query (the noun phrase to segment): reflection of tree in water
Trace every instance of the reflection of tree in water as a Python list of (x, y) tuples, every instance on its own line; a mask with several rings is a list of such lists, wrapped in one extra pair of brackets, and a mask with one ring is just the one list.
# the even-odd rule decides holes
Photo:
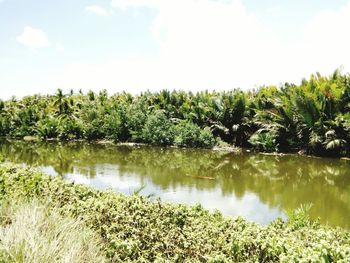
[[(238, 199), (250, 192), (255, 193), (261, 201), (271, 207), (277, 207), (284, 210), (294, 209), (302, 203), (313, 202), (315, 207), (310, 211), (314, 217), (328, 218), (330, 222), (348, 225), (350, 214), (350, 165), (346, 162), (334, 159), (327, 159), (311, 158), (292, 155), (282, 156), (269, 156), (257, 154), (237, 154), (191, 149), (183, 149), (152, 147), (136, 147), (103, 145), (83, 143), (30, 143), (17, 141), (10, 143), (1, 143), (0, 152), (8, 161), (33, 165), (51, 166), (62, 176), (68, 173), (79, 173), (92, 178), (98, 173), (114, 173), (119, 176), (124, 177), (131, 173), (139, 176), (142, 181), (150, 180), (156, 185), (164, 189), (179, 187), (193, 188), (200, 190), (221, 189), (223, 195), (228, 196), (234, 194)], [(107, 171), (103, 169), (112, 169)]]

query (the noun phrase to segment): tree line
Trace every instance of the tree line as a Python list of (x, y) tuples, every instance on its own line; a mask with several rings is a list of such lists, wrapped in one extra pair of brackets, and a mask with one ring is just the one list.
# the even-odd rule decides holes
[(97, 93), (91, 91), (85, 94), (81, 92), (65, 94), (59, 88), (54, 95), (34, 95), (18, 99), (14, 97), (6, 101), (0, 101), (0, 136), (10, 137), (37, 136), (44, 139), (56, 138), (63, 140), (83, 139), (92, 140), (107, 139), (122, 142), (135, 142), (162, 145), (174, 145), (184, 147), (203, 147), (210, 148), (216, 145), (230, 144), (239, 147), (248, 147), (267, 152), (291, 152), (302, 151), (309, 154), (332, 156), (350, 156), (350, 76), (337, 70), (330, 76), (314, 74), (308, 79), (303, 79), (299, 85), (288, 83), (278, 86), (263, 86), (254, 90), (244, 91), (236, 89), (230, 91), (216, 92), (203, 91), (197, 93), (178, 91), (145, 92), (138, 95), (133, 95), (124, 92), (109, 96), (105, 90)]

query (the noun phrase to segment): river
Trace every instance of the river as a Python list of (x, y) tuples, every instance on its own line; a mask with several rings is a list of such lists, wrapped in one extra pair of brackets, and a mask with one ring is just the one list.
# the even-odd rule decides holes
[(239, 153), (231, 153), (200, 149), (185, 149), (144, 146), (104, 145), (94, 143), (80, 142), (59, 143), (55, 142), (39, 142), (9, 141), (1, 140), (0, 145), (0, 154), (8, 161), (21, 164), (37, 166), (45, 172), (54, 176), (61, 176), (67, 179), (99, 189), (109, 189), (126, 194), (131, 194), (139, 190), (140, 194), (168, 202), (183, 203), (192, 205), (198, 203), (211, 210), (216, 209), (229, 216), (241, 216), (250, 221), (266, 224), (278, 217), (286, 218), (286, 214), (302, 204), (312, 204), (310, 214), (313, 219), (319, 218), (322, 223), (349, 228), (350, 224), (350, 162), (338, 159), (310, 157), (294, 155), (272, 156), (245, 152)]

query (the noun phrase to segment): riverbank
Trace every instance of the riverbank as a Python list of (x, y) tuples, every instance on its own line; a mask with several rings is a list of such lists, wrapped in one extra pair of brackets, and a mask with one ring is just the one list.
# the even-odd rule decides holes
[(219, 213), (211, 213), (199, 206), (191, 206), (168, 204), (135, 195), (129, 197), (109, 191), (98, 191), (87, 187), (66, 182), (61, 177), (51, 177), (29, 168), (23, 168), (9, 164), (0, 164), (0, 200), (17, 200), (28, 201), (35, 199), (44, 204), (50, 209), (56, 209), (63, 217), (79, 218), (90, 229), (102, 239), (101, 250), (111, 262), (121, 262), (129, 261), (140, 262), (163, 262), (167, 260), (185, 262), (235, 262), (239, 261), (278, 262), (304, 261), (312, 262), (327, 261), (348, 262), (350, 258), (349, 232), (339, 228), (331, 228), (310, 220), (307, 215), (305, 209), (300, 209), (291, 214), (289, 219), (286, 223), (279, 219), (266, 226), (250, 223), (241, 218), (233, 219), (225, 218)]
[[(5, 140), (10, 142), (13, 141), (24, 141), (29, 143), (48, 142), (60, 142), (65, 143), (74, 142), (72, 143), (81, 142), (90, 143), (100, 145), (130, 146), (131, 147), (141, 147), (146, 146), (155, 147), (183, 149), (202, 149), (215, 151), (220, 152), (236, 153), (240, 153), (245, 152), (271, 156), (299, 155), (307, 157), (313, 157), (318, 158), (322, 156), (310, 155), (303, 151), (277, 152), (268, 152), (258, 151), (257, 149), (249, 148), (245, 148), (239, 147), (225, 143), (218, 144), (210, 148), (194, 147), (184, 147), (173, 145), (155, 145), (147, 143), (127, 142), (119, 142), (105, 139), (99, 140), (75, 139), (66, 140), (54, 139), (46, 139), (33, 136), (25, 136), (22, 138), (17, 138), (1, 137), (0, 135), (0, 142)], [(350, 160), (350, 158), (346, 157), (337, 157), (344, 160)]]

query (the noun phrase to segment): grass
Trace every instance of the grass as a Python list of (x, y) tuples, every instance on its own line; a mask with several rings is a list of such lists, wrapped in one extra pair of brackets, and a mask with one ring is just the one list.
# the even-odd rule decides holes
[(83, 223), (85, 231), (72, 232), (75, 239), (89, 229), (103, 241), (96, 243), (109, 262), (267, 262), (350, 262), (350, 232), (343, 229), (324, 226), (310, 219), (305, 208), (295, 211), (287, 222), (279, 219), (266, 226), (248, 222), (241, 218), (232, 219), (223, 217), (219, 212), (211, 213), (199, 206), (188, 206), (162, 203), (158, 200), (154, 201), (137, 195), (127, 196), (108, 191), (99, 191), (83, 186), (69, 183), (58, 177), (51, 177), (30, 168), (23, 168), (9, 164), (0, 164), (0, 200), (23, 200), (30, 203), (34, 200), (46, 204), (45, 214), (53, 214), (55, 210), (56, 216), (60, 218), (70, 218)]
[(56, 209), (51, 209), (35, 200), (28, 202), (12, 202), (2, 205), (0, 214), (1, 218), (0, 235), (0, 257), (3, 262), (34, 263), (61, 262), (75, 262), (79, 263), (88, 262), (107, 262), (100, 250), (101, 242), (99, 237), (91, 230), (86, 227), (81, 220), (75, 219), (68, 217), (62, 217)]

